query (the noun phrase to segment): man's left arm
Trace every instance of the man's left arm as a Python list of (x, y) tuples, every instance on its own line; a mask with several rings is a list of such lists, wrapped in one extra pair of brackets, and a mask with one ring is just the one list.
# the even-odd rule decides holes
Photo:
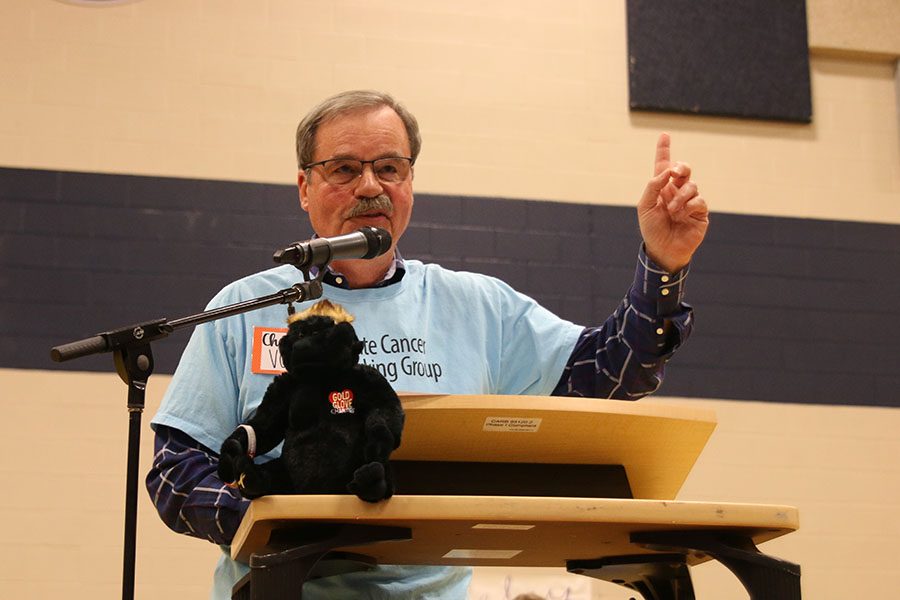
[(669, 273), (650, 260), (642, 247), (640, 252), (633, 282), (628, 293), (613, 313), (601, 326), (586, 328), (581, 334), (552, 395), (563, 395), (634, 400), (655, 391), (663, 381), (666, 363), (691, 333), (693, 322), (693, 310), (682, 301), (688, 272), (688, 267), (675, 273)]
[(693, 321), (691, 308), (682, 302), (685, 280), (691, 258), (705, 237), (709, 222), (708, 208), (691, 176), (691, 167), (685, 163), (670, 161), (670, 136), (664, 132), (658, 139), (652, 178), (648, 181), (637, 208), (643, 243), (634, 283), (620, 306), (601, 327), (586, 329), (581, 335), (553, 394), (634, 399), (655, 391), (662, 381), (665, 364), (677, 347), (688, 338)]

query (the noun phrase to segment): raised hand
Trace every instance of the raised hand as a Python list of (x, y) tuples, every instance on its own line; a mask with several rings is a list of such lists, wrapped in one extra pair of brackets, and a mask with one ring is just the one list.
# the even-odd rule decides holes
[(649, 180), (637, 207), (639, 223), (647, 254), (656, 264), (670, 272), (675, 272), (687, 265), (704, 238), (709, 224), (709, 212), (705, 201), (700, 195), (696, 183), (691, 180), (691, 169), (688, 164), (679, 162), (672, 163), (670, 156), (670, 136), (662, 132), (657, 143), (653, 177)]

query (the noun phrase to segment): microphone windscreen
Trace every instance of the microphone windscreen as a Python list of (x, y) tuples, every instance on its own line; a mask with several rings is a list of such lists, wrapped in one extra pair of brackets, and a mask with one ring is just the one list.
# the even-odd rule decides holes
[(368, 250), (366, 254), (360, 258), (366, 259), (373, 258), (381, 255), (388, 251), (392, 243), (392, 238), (389, 232), (383, 228), (368, 227), (358, 230), (366, 237), (368, 244)]

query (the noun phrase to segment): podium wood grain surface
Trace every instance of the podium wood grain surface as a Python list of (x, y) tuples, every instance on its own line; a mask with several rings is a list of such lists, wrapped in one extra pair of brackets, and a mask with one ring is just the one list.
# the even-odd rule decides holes
[(646, 499), (674, 499), (715, 428), (715, 412), (685, 404), (676, 406), (587, 398), (528, 396), (401, 394), (406, 419), (401, 446), (391, 456), (396, 460), (483, 462), (514, 462), (554, 464), (623, 465), (634, 497)]

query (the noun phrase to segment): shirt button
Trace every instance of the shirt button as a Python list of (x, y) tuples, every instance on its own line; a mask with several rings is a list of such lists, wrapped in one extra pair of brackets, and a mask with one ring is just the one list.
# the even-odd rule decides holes
[(661, 281), (664, 283), (668, 282), (670, 279), (671, 278), (667, 275), (662, 275), (661, 277)]
[(336, 283), (340, 285), (343, 284), (343, 278), (339, 277), (338, 276), (335, 280)]
[(658, 335), (662, 335), (664, 333), (664, 329), (662, 328), (658, 328), (657, 327), (656, 332)]
[(669, 295), (670, 291), (668, 288), (665, 288), (660, 291), (661, 295), (665, 296)]

